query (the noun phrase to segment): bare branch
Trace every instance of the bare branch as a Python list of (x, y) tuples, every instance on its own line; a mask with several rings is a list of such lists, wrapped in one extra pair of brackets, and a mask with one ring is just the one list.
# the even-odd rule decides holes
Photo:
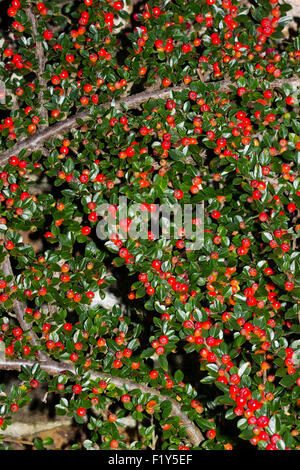
[[(24, 318), (25, 308), (26, 310), (26, 305), (22, 302), (17, 299), (12, 299), (13, 301), (12, 309), (13, 309), (16, 315), (17, 321), (18, 319), (19, 324), (23, 331), (28, 337), (30, 343), (35, 347), (39, 348), (39, 340), (35, 333), (31, 328), (32, 325), (27, 323)], [(14, 279), (14, 274), (12, 268), (9, 255), (8, 253), (0, 268), (3, 272), (5, 277), (12, 276)], [(48, 356), (41, 351), (38, 352), (39, 355), (38, 358), (41, 360), (47, 360)]]
[[(171, 402), (172, 406), (171, 416), (178, 416), (186, 429), (186, 433), (190, 441), (195, 447), (205, 440), (200, 430), (186, 415), (181, 409), (179, 403), (175, 400), (167, 396), (160, 393), (159, 391), (144, 384), (138, 383), (125, 378), (116, 377), (106, 373), (90, 371), (90, 376), (91, 380), (97, 380), (99, 379), (106, 380), (120, 388), (124, 387), (129, 391), (138, 389), (143, 393), (148, 393), (153, 396), (155, 396), (161, 401), (167, 400)], [(76, 375), (76, 370), (74, 365), (64, 362), (58, 362), (49, 360), (41, 363), (40, 364), (41, 369), (51, 375), (57, 375), (61, 374), (65, 371), (68, 371)], [(0, 357), (0, 370), (16, 370), (20, 371), (22, 366), (28, 366), (32, 367), (37, 362), (26, 360), (6, 360)]]
[(31, 22), (32, 26), (32, 34), (33, 40), (35, 47), (36, 55), (38, 62), (38, 68), (37, 75), (39, 83), (40, 90), (38, 96), (38, 100), (41, 108), (40, 112), (40, 116), (46, 121), (46, 124), (39, 127), (42, 129), (48, 125), (48, 112), (44, 105), (44, 101), (43, 94), (47, 87), (47, 82), (42, 76), (45, 71), (45, 67), (46, 61), (45, 57), (42, 42), (36, 40), (38, 34), (37, 27), (38, 26), (37, 22), (37, 18), (34, 12), (32, 4), (26, 10), (28, 17)]
[[(17, 156), (21, 150), (26, 149), (30, 151), (36, 150), (42, 148), (44, 143), (55, 137), (62, 136), (71, 130), (79, 127), (78, 120), (87, 120), (90, 116), (90, 111), (86, 110), (67, 118), (43, 130), (38, 132), (34, 135), (19, 142), (13, 147), (0, 153), (0, 167), (5, 166), (11, 156)], [(167, 99), (173, 94), (190, 88), (186, 85), (176, 86), (171, 88), (146, 91), (126, 97), (121, 97), (116, 103), (115, 107), (119, 110), (123, 104), (129, 109), (136, 109), (142, 104), (152, 99)], [(274, 88), (281, 87), (285, 82), (293, 86), (300, 86), (300, 77), (294, 76), (287, 79), (278, 79), (268, 84), (270, 88)], [(206, 82), (207, 85), (216, 85), (215, 90), (221, 92), (228, 92), (232, 91), (233, 82), (229, 80), (224, 80), (217, 82)], [(102, 105), (105, 109), (111, 107), (111, 101)]]

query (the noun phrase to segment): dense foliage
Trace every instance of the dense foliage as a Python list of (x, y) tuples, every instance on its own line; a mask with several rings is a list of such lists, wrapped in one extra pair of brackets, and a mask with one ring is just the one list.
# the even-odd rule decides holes
[[(87, 449), (244, 449), (297, 449), (300, 378), (296, 368), (299, 364), (299, 254), (296, 243), (299, 232), (300, 183), (296, 173), (300, 155), (299, 82), (300, 38), (284, 37), (282, 30), (289, 21), (289, 5), (275, 0), (256, 0), (249, 3), (235, 0), (161, 0), (130, 2), (109, 0), (45, 1), (13, 0), (5, 3), (7, 26), (2, 40), (0, 78), (3, 82), (0, 133), (1, 192), (0, 299), (1, 346), (0, 370), (20, 370), (19, 386), (0, 386), (0, 429), (7, 429), (15, 412), (30, 402), (33, 389), (44, 386), (57, 397), (56, 414), (71, 416), (88, 431), (89, 438), (82, 445)], [(156, 239), (149, 228), (147, 240), (126, 236), (136, 215), (130, 208), (138, 203), (142, 214), (154, 214), (160, 205), (196, 205), (204, 202), (204, 240), (201, 249), (188, 249), (183, 226), (179, 233)], [(103, 216), (97, 209), (103, 203), (109, 204), (109, 213), (118, 221), (117, 230), (108, 240), (100, 240), (96, 227)], [(111, 286), (115, 286), (120, 300), (111, 310), (100, 305)], [(128, 415), (138, 422), (135, 440), (124, 434)], [(119, 196), (127, 197), (128, 215), (118, 220)], [(38, 249), (30, 242), (30, 236), (42, 240)], [(38, 449), (48, 444), (37, 440)], [(166, 218), (159, 221), (166, 228)]]

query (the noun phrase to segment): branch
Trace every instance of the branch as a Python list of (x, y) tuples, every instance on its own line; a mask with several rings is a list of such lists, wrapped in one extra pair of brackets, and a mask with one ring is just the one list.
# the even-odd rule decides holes
[[(39, 132), (34, 135), (19, 142), (14, 146), (6, 150), (0, 154), (0, 167), (4, 167), (12, 155), (18, 155), (21, 150), (26, 149), (30, 152), (41, 148), (45, 142), (50, 140), (54, 137), (60, 136), (79, 126), (78, 119), (85, 120), (90, 117), (90, 111), (86, 110), (67, 118)], [(146, 91), (126, 97), (121, 97), (116, 103), (116, 108), (120, 109), (123, 104), (129, 109), (133, 109), (137, 108), (143, 103), (151, 99), (166, 99), (170, 97), (172, 93), (190, 89), (187, 85), (183, 85), (165, 89)], [(281, 87), (285, 82), (293, 86), (300, 86), (300, 77), (293, 76), (288, 79), (278, 79), (268, 84), (270, 88), (274, 88)], [(207, 85), (216, 85), (215, 90), (221, 92), (231, 92), (233, 84), (231, 80), (223, 80), (219, 82), (206, 82)], [(111, 102), (101, 105), (107, 109), (111, 106)]]
[[(24, 315), (26, 307), (24, 303), (16, 299), (12, 299), (13, 303), (12, 308), (14, 311), (19, 324), (25, 334), (25, 331), (28, 336), (29, 342), (35, 347), (39, 348), (39, 340), (35, 333), (31, 328), (32, 325), (27, 323), (24, 319)], [(5, 259), (0, 267), (3, 271), (5, 277), (12, 276), (14, 280), (14, 275), (11, 264), (9, 255), (8, 253)], [(48, 356), (41, 351), (39, 351), (39, 358), (43, 361), (47, 360)]]
[(33, 6), (31, 4), (26, 10), (29, 20), (31, 21), (33, 42), (35, 46), (36, 55), (38, 62), (38, 69), (37, 74), (39, 85), (40, 90), (38, 94), (38, 99), (41, 109), (40, 113), (41, 117), (45, 120), (46, 124), (39, 127), (42, 129), (46, 126), (48, 126), (48, 112), (44, 105), (43, 93), (47, 87), (47, 82), (42, 76), (45, 71), (45, 67), (46, 61), (43, 48), (42, 42), (37, 41), (37, 37), (38, 33), (37, 28), (38, 25), (36, 16), (33, 10)]
[[(167, 400), (171, 402), (172, 406), (171, 416), (178, 416), (181, 420), (186, 429), (186, 433), (190, 441), (194, 446), (198, 446), (205, 439), (199, 429), (186, 415), (181, 409), (180, 405), (175, 400), (144, 384), (138, 383), (128, 379), (113, 376), (109, 374), (92, 371), (91, 370), (90, 375), (91, 380), (95, 380), (99, 379), (106, 380), (120, 388), (126, 387), (127, 390), (130, 391), (138, 389), (143, 393), (148, 393), (162, 401)], [(65, 371), (71, 372), (72, 374), (77, 375), (75, 366), (65, 362), (58, 362), (50, 360), (40, 363), (40, 368), (50, 375), (57, 375), (61, 374)], [(0, 370), (16, 370), (20, 371), (22, 366), (27, 366), (31, 367), (37, 362), (28, 360), (6, 360), (0, 357)]]

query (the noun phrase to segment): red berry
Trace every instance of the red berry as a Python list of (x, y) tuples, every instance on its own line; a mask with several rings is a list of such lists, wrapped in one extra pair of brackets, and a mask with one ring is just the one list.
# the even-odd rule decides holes
[(86, 414), (86, 409), (81, 407), (82, 408), (78, 408), (77, 411), (77, 415), (80, 417), (84, 417)]
[(89, 235), (91, 232), (91, 228), (88, 226), (84, 226), (83, 228), (82, 226), (81, 233), (84, 235)]
[(33, 379), (34, 380), (31, 380), (30, 384), (32, 388), (37, 388), (39, 386), (39, 382), (37, 380)]
[(151, 371), (149, 374), (150, 378), (154, 380), (155, 379), (158, 377), (158, 372), (155, 370)]
[(77, 384), (76, 384), (72, 387), (73, 393), (78, 394), (82, 391), (82, 389), (81, 385)]
[(17, 404), (12, 404), (10, 408), (10, 410), (14, 413), (18, 411), (19, 407)]
[(221, 216), (220, 212), (216, 210), (213, 210), (211, 213), (211, 217), (214, 219), (219, 219)]
[(50, 30), (46, 30), (43, 34), (44, 38), (47, 40), (48, 40), (52, 39), (53, 36), (53, 32)]
[(207, 431), (206, 435), (208, 439), (214, 439), (216, 435), (216, 431), (213, 429), (211, 429)]

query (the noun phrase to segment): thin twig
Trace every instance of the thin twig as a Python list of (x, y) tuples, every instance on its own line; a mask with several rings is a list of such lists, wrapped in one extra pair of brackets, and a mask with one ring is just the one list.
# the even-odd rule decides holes
[[(150, 445), (148, 446), (152, 449), (150, 450), (155, 450), (157, 441), (158, 439), (158, 437), (155, 432), (155, 429), (153, 429), (152, 434), (152, 441)], [(151, 423), (152, 427), (154, 423), (154, 418), (152, 414), (151, 416)]]
[(40, 129), (43, 129), (48, 126), (48, 112), (44, 105), (45, 103), (43, 95), (47, 87), (47, 81), (43, 77), (45, 70), (46, 61), (44, 53), (43, 46), (42, 42), (37, 41), (38, 30), (37, 29), (38, 27), (37, 18), (34, 12), (32, 3), (26, 10), (28, 17), (31, 22), (32, 28), (32, 36), (35, 47), (36, 55), (38, 62), (38, 67), (37, 74), (39, 85), (40, 90), (38, 94), (38, 99), (41, 109), (40, 114), (43, 120), (45, 120), (45, 124), (40, 126)]
[(31, 441), (20, 439), (16, 439), (5, 437), (0, 439), (0, 442), (6, 442), (18, 444), (30, 445), (33, 446), (33, 442)]

